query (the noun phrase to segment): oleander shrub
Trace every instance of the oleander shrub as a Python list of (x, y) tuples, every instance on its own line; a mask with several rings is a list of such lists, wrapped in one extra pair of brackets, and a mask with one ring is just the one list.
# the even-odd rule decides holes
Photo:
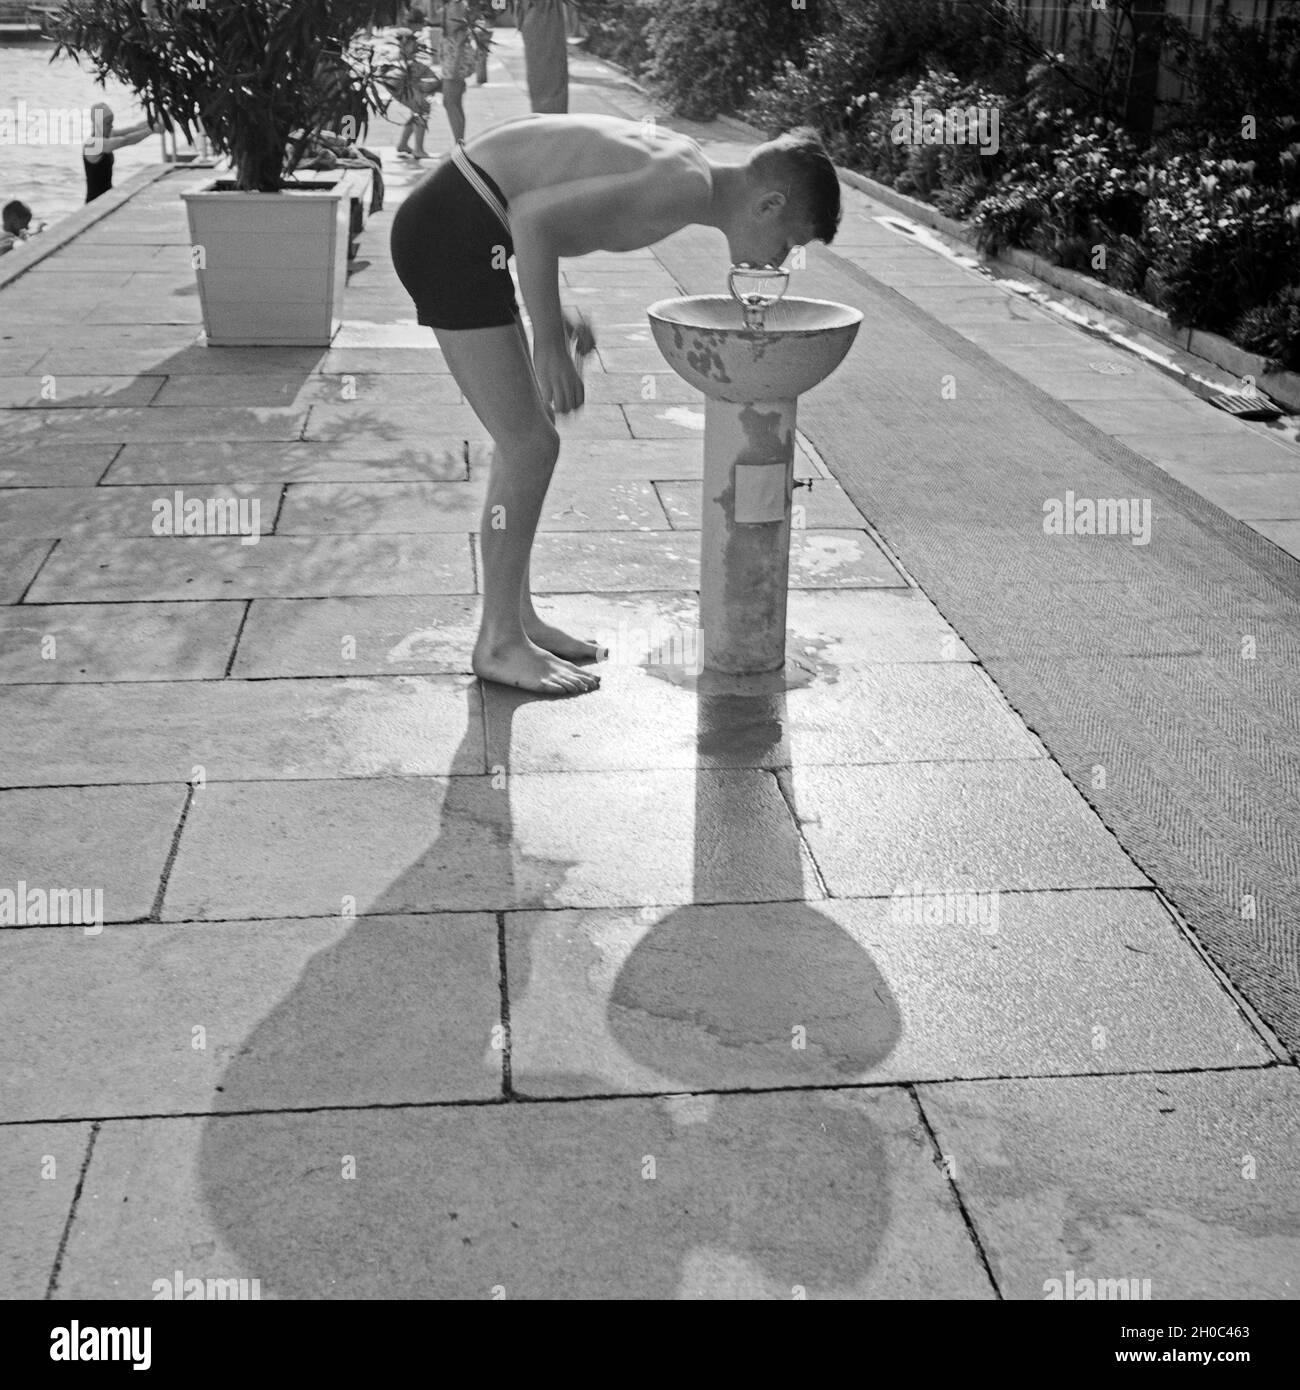
[(890, 123), (887, 114), (929, 68), (943, 69), (966, 81), (978, 76), (998, 87), (1017, 65), (1008, 59), (1005, 38), (1006, 15), (1001, 6), (976, 0), (953, 7), (944, 0), (835, 0), (820, 11), (820, 24), (800, 55), (778, 63), (765, 86), (753, 93), (743, 115), (772, 134), (798, 124), (814, 124), (837, 161), (877, 177), (885, 177), (899, 161), (883, 148)]
[(585, 49), (592, 54), (621, 66), (636, 77), (645, 71), (652, 56), (648, 34), (649, 26), (654, 8), (654, 0), (585, 0), (579, 6), (586, 32)]
[[(721, 112), (737, 111), (783, 62), (798, 61), (821, 23), (821, 11), (829, 0), (808, 0), (803, 8), (760, 0), (653, 0), (647, 28), (647, 42), (652, 55), (644, 75), (674, 113), (693, 120), (709, 121)], [(806, 124), (802, 119), (789, 125)]]

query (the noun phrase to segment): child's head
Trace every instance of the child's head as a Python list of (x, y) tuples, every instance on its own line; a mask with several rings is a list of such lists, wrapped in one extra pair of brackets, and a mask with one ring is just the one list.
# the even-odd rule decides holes
[(819, 136), (810, 128), (800, 128), (786, 133), (753, 149), (746, 166), (750, 195), (740, 239), (746, 244), (744, 259), (757, 264), (782, 264), (792, 248), (814, 240), (831, 243), (841, 218), (841, 197), (837, 172)]
[(25, 231), (31, 223), (32, 215), (30, 207), (18, 200), (13, 200), (5, 205), (0, 216), (4, 232), (13, 235), (18, 235)]

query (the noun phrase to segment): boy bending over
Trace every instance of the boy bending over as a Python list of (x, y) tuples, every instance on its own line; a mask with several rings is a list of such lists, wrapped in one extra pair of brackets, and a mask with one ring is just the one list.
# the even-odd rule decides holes
[[(576, 326), (560, 305), (558, 260), (598, 251), (621, 252), (646, 247), (693, 223), (723, 231), (732, 264), (781, 265), (793, 248), (815, 239), (830, 243), (840, 220), (840, 189), (833, 165), (813, 131), (797, 130), (756, 148), (742, 165), (715, 163), (690, 138), (628, 120), (592, 115), (535, 115), (505, 123), (462, 145), (418, 183), (394, 216), (391, 241), (395, 270), (416, 304), (419, 323), (432, 327), (452, 374), (494, 443), (483, 524), (484, 610), (471, 667), (480, 678), (556, 696), (594, 690), (600, 679), (583, 666), (599, 658), (599, 649), (544, 622), (533, 606), (529, 569), (533, 539), (560, 447), (554, 417), (580, 408), (585, 398), (581, 373), (568, 345)], [(521, 321), (507, 262), (512, 254), (533, 329), (531, 353)], [(492, 515), (505, 517), (505, 529), (491, 527)]]

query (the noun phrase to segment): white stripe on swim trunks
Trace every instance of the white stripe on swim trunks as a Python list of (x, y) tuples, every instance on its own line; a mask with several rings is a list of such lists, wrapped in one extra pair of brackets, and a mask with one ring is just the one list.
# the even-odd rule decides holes
[(463, 144), (457, 143), (451, 151), (451, 157), (456, 166), (475, 189), (483, 200), (493, 210), (508, 235), (510, 230), (506, 208), (485, 181), (469, 160), (465, 153)]

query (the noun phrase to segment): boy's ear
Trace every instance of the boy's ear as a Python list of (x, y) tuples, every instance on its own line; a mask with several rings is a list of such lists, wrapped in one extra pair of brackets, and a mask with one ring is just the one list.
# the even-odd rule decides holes
[(755, 205), (755, 210), (759, 215), (770, 216), (779, 215), (786, 202), (786, 196), (778, 190), (769, 190), (761, 195)]

